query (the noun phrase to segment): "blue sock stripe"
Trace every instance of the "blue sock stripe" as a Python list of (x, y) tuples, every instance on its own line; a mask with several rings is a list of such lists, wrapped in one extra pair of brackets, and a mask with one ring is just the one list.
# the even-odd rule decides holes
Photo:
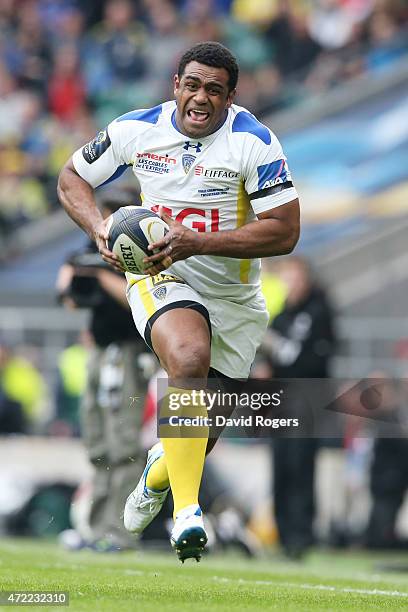
[(146, 483), (147, 476), (150, 469), (154, 462), (158, 460), (164, 453), (164, 451), (158, 449), (148, 460), (148, 461), (143, 473), (144, 481)]
[(144, 492), (150, 491), (154, 493), (160, 493), (165, 491), (168, 489), (154, 489), (147, 487), (146, 482), (148, 473), (151, 467), (160, 457), (164, 455), (164, 452), (162, 448), (161, 449), (157, 449), (154, 453), (148, 460), (147, 464), (143, 473), (144, 483)]

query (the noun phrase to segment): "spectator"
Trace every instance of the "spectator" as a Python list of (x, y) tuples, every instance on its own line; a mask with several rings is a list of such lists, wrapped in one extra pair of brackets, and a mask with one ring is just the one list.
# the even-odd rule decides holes
[(57, 50), (54, 60), (53, 71), (51, 75), (48, 90), (49, 107), (52, 113), (62, 121), (68, 121), (72, 119), (83, 106), (85, 103), (85, 85), (83, 80), (79, 71), (79, 59), (77, 51), (74, 47), (70, 46), (66, 48), (62, 47)]
[(37, 368), (27, 359), (17, 355), (9, 345), (0, 338), (0, 386), (3, 396), (3, 408), (9, 412), (12, 408), (17, 415), (19, 411), (18, 405), (22, 408), (22, 415), (15, 416), (15, 426), (19, 428), (33, 432), (41, 430), (47, 417), (47, 391), (45, 381)]
[(9, 386), (4, 379), (4, 375), (8, 366), (10, 355), (9, 349), (6, 343), (0, 339), (0, 436), (5, 434), (24, 433), (28, 430), (28, 423), (21, 402), (15, 400), (9, 393)]
[(16, 31), (9, 35), (6, 43), (5, 52), (6, 63), (14, 76), (18, 79), (20, 86), (40, 93), (44, 93), (51, 61), (51, 52), (48, 38), (46, 34), (36, 2), (26, 2), (23, 9), (17, 13), (17, 24)]
[(370, 47), (366, 59), (367, 67), (370, 71), (379, 73), (387, 69), (389, 65), (399, 59), (406, 48), (405, 40), (398, 34), (398, 25), (395, 16), (384, 10), (374, 13), (368, 22), (368, 36)]
[[(146, 66), (146, 81), (153, 90), (157, 100), (162, 95), (164, 83), (171, 83), (171, 78), (176, 71), (179, 57), (184, 50), (186, 45), (186, 34), (183, 28), (183, 23), (180, 18), (174, 5), (168, 0), (160, 0), (147, 5), (147, 20), (150, 31), (146, 47), (146, 55), (149, 59)], [(168, 91), (166, 94), (172, 96), (172, 92)]]
[[(87, 545), (102, 551), (135, 547), (134, 538), (124, 529), (121, 517), (124, 501), (134, 485), (134, 481), (144, 455), (140, 440), (140, 430), (144, 384), (142, 373), (138, 365), (138, 356), (146, 348), (135, 327), (125, 295), (126, 281), (123, 275), (98, 264), (102, 263), (93, 242), (89, 248), (73, 257), (60, 269), (57, 288), (60, 300), (68, 307), (87, 307), (91, 309), (90, 331), (93, 339), (93, 346), (89, 356), (86, 391), (81, 405), (81, 432), (94, 472), (92, 483), (92, 498), (89, 516), (89, 531), (82, 534), (81, 546)], [(105, 217), (124, 204), (134, 203), (135, 196), (120, 190), (110, 190), (101, 197)]]
[(353, 14), (344, 7), (343, 3), (339, 0), (319, 0), (313, 7), (309, 17), (309, 31), (311, 38), (325, 49), (338, 49), (343, 47), (352, 40), (354, 25), (356, 20)]
[(397, 525), (398, 514), (404, 503), (405, 495), (408, 490), (408, 450), (407, 427), (408, 387), (405, 376), (398, 381), (391, 379), (384, 371), (375, 371), (368, 376), (374, 381), (379, 394), (380, 402), (373, 414), (377, 416), (376, 427), (376, 437), (374, 441), (370, 471), (370, 489), (372, 500), (370, 515), (365, 535), (365, 544), (371, 549), (401, 549), (408, 550), (408, 538), (398, 534)]
[(310, 37), (307, 26), (307, 20), (305, 14), (299, 11), (295, 11), (294, 6), (287, 0), (281, 0), (279, 6), (279, 11), (266, 30), (265, 35), (271, 47), (275, 63), (279, 70), (281, 75), (286, 79), (288, 75), (304, 71), (311, 66), (318, 56), (322, 49), (321, 45)]
[(49, 33), (54, 54), (56, 48), (63, 47), (75, 47), (80, 54), (81, 52), (83, 44), (85, 25), (85, 17), (83, 12), (77, 7), (71, 6), (62, 14), (58, 20), (55, 28)]
[(2, 435), (15, 434), (22, 434), (26, 432), (27, 428), (27, 424), (21, 404), (8, 397), (4, 391), (0, 387), (0, 438)]
[(92, 30), (91, 37), (102, 54), (114, 81), (129, 83), (143, 76), (146, 71), (146, 57), (144, 52), (146, 41), (146, 32), (143, 24), (135, 19), (133, 5), (129, 0), (108, 0), (105, 6), (104, 15), (104, 20)]
[(80, 432), (80, 403), (84, 394), (86, 386), (86, 366), (89, 352), (93, 347), (93, 340), (88, 331), (82, 331), (78, 342), (69, 346), (63, 350), (59, 356), (58, 363), (58, 378), (56, 394), (56, 411), (55, 418), (48, 428), (51, 435), (68, 436), (78, 436)]
[(30, 95), (27, 91), (19, 87), (16, 79), (7, 68), (0, 60), (0, 142), (4, 143), (13, 139), (17, 139), (22, 134), (24, 125), (24, 116), (29, 103)]
[(398, 513), (403, 504), (405, 494), (408, 489), (408, 440), (403, 438), (397, 439), (379, 437), (374, 441), (373, 458), (370, 470), (370, 489), (372, 497), (372, 506), (368, 525), (365, 536), (365, 543), (369, 548), (378, 549), (408, 549), (408, 539), (400, 537), (397, 533), (396, 526)]
[[(272, 321), (268, 330), (262, 347), (270, 368), (269, 374), (275, 378), (324, 378), (328, 376), (330, 358), (333, 353), (335, 338), (333, 323), (333, 312), (325, 292), (314, 281), (306, 261), (297, 257), (290, 257), (283, 262), (279, 270), (279, 276), (286, 286), (287, 292), (284, 308)], [(317, 439), (293, 437), (273, 439), (273, 460), (275, 515), (281, 543), (286, 554), (293, 559), (301, 557), (314, 540), (313, 530), (314, 510), (314, 474)]]

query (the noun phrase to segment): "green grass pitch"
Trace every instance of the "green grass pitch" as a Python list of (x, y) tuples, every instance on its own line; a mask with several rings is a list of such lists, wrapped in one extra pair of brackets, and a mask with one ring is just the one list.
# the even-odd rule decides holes
[[(206, 555), (199, 564), (190, 559), (182, 566), (173, 553), (131, 552), (100, 554), (87, 551), (71, 552), (63, 551), (55, 542), (18, 539), (1, 539), (0, 544), (0, 590), (64, 590), (70, 593), (70, 607), (47, 606), (43, 609), (79, 611), (108, 612), (134, 611), (139, 612), (224, 611), (232, 612), (270, 610), (285, 612), (324, 610), (329, 611), (399, 610), (408, 609), (408, 571), (386, 572), (381, 569), (381, 563), (402, 561), (403, 557), (377, 554), (314, 552), (302, 563), (283, 562), (273, 557), (250, 561), (237, 555)], [(12, 610), (12, 606), (0, 609)]]

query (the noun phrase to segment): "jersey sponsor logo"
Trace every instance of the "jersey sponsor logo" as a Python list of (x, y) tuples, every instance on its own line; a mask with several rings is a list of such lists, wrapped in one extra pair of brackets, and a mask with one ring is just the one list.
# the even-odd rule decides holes
[(288, 179), (284, 178), (278, 177), (276, 179), (272, 180), (266, 181), (263, 186), (262, 189), (265, 189), (276, 186), (276, 185), (286, 183)]
[(159, 155), (149, 152), (136, 152), (137, 158), (146, 158), (151, 159), (157, 161), (163, 162), (167, 164), (176, 164), (177, 160), (174, 158), (169, 157), (168, 154), (164, 155)]
[(221, 168), (210, 168), (206, 169), (203, 165), (197, 165), (194, 172), (196, 176), (202, 176), (206, 178), (218, 180), (216, 179), (232, 179), (237, 178), (240, 176), (238, 172), (228, 170)]
[(195, 162), (196, 158), (194, 155), (190, 154), (183, 154), (182, 159), (182, 163), (185, 174), (188, 174), (189, 171), (194, 162)]
[(291, 180), (291, 175), (284, 158), (270, 163), (262, 165), (257, 168), (258, 176), (258, 190), (269, 188), (281, 183)]
[(100, 131), (94, 139), (85, 145), (82, 149), (82, 154), (85, 160), (89, 164), (94, 163), (109, 147), (111, 143), (107, 128)]
[(144, 152), (137, 152), (134, 164), (134, 170), (143, 170), (158, 174), (168, 174), (171, 167), (177, 164), (177, 160), (167, 155), (160, 155), (146, 151)]
[(190, 141), (186, 141), (183, 147), (185, 150), (189, 151), (190, 148), (195, 149), (196, 153), (200, 153), (202, 148), (203, 144), (199, 142), (195, 143), (191, 143)]
[[(179, 223), (183, 223), (187, 226), (191, 226), (191, 229), (201, 232), (219, 232), (219, 209), (213, 208), (210, 210), (206, 210), (193, 207), (189, 207), (179, 211), (175, 217), (174, 217), (172, 208), (158, 205), (151, 206), (152, 212), (158, 213), (160, 208), (168, 215), (174, 218)], [(183, 222), (191, 216), (193, 216), (202, 218), (204, 220), (194, 220), (189, 224)]]

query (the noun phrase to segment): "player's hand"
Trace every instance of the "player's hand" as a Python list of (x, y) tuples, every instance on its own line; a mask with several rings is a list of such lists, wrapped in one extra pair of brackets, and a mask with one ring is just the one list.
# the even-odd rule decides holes
[(108, 249), (107, 245), (107, 241), (109, 237), (109, 231), (107, 227), (109, 219), (109, 217), (97, 225), (94, 231), (94, 239), (100, 254), (105, 262), (113, 266), (117, 271), (124, 272), (123, 268), (117, 256), (113, 252)]
[(159, 209), (159, 216), (169, 225), (169, 230), (165, 237), (159, 241), (151, 244), (147, 247), (151, 251), (158, 251), (144, 259), (146, 266), (146, 273), (153, 276), (167, 268), (177, 261), (184, 260), (193, 255), (200, 254), (204, 239), (202, 235), (189, 229), (173, 219), (163, 211)]

